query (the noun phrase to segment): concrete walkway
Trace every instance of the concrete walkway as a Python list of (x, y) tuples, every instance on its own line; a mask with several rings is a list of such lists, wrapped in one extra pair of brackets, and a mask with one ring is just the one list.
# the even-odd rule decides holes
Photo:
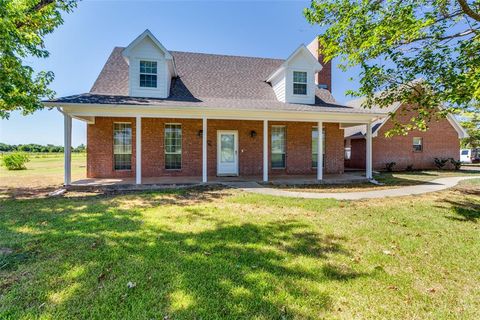
[(265, 187), (255, 182), (237, 182), (225, 183), (229, 186), (243, 190), (247, 192), (276, 196), (301, 198), (312, 199), (324, 199), (326, 198), (342, 200), (352, 200), (369, 199), (389, 197), (395, 197), (415, 195), (438, 191), (453, 187), (463, 180), (475, 178), (480, 178), (480, 174), (479, 176), (448, 177), (436, 179), (421, 185), (408, 186), (399, 188), (370, 191), (350, 192), (333, 193), (315, 192), (299, 192), (283, 190), (276, 188)]

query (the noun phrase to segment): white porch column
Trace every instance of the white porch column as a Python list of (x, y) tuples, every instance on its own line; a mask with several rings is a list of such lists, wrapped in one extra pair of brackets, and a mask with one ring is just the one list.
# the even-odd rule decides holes
[(317, 128), (318, 129), (317, 154), (317, 180), (322, 180), (323, 178), (323, 122), (319, 120)]
[(136, 119), (136, 184), (141, 184), (142, 182), (142, 161), (141, 156), (142, 154), (141, 149), (142, 151), (141, 142), (141, 117), (137, 116)]
[(202, 130), (202, 158), (202, 182), (205, 183), (208, 181), (207, 166), (207, 118), (203, 117), (202, 121), (203, 125)]
[(268, 150), (269, 152), (268, 145), (268, 120), (264, 120), (263, 127), (263, 180), (264, 182), (268, 182), (268, 173), (269, 163)]
[(72, 118), (68, 114), (64, 113), (64, 185), (67, 186), (71, 184), (71, 149), (72, 127)]
[(372, 125), (370, 121), (368, 124), (367, 122), (366, 137), (366, 177), (367, 179), (371, 179), (373, 178), (372, 171)]

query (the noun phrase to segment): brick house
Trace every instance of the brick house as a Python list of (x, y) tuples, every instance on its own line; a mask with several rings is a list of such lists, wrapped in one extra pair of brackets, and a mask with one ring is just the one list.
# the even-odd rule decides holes
[[(90, 92), (47, 101), (45, 105), (58, 108), (64, 115), (65, 153), (65, 185), (71, 184), (71, 118), (87, 122), (87, 178), (134, 178), (137, 185), (153, 177), (190, 177), (205, 182), (214, 177), (221, 176), (260, 177), (259, 180), (268, 181), (270, 176), (291, 175), (311, 175), (322, 181), (324, 174), (340, 174), (344, 172), (344, 128), (364, 124), (368, 127), (385, 117), (385, 113), (337, 104), (331, 94), (331, 64), (322, 65), (314, 42), (308, 46), (301, 45), (286, 59), (278, 59), (232, 56), (188, 52), (168, 51), (147, 29), (125, 48), (119, 47), (114, 48)], [(371, 147), (365, 149), (367, 179), (372, 177)], [(371, 146), (371, 140), (367, 136), (366, 145)], [(322, 156), (318, 158), (318, 150), (322, 150)]]
[[(392, 113), (396, 113), (396, 121), (403, 123), (408, 123), (410, 119), (416, 115), (414, 108), (399, 103), (395, 103), (386, 109), (372, 108), (375, 112), (384, 112), (387, 117), (378, 120), (372, 124), (372, 165), (375, 170), (385, 170), (387, 162), (395, 162), (394, 170), (403, 170), (410, 166), (414, 169), (435, 169), (434, 158), (448, 158), (459, 159), (460, 139), (467, 137), (467, 133), (453, 116), (449, 115), (445, 118), (437, 119), (433, 118), (428, 124), (428, 130), (424, 132), (415, 129), (404, 136), (385, 137), (385, 133), (394, 127), (394, 122), (388, 115)], [(345, 160), (345, 167), (360, 169), (365, 168), (366, 164), (365, 156), (366, 144), (366, 126), (361, 125), (347, 128), (344, 130), (346, 151)], [(346, 104), (357, 109), (362, 108), (362, 99), (355, 99)]]

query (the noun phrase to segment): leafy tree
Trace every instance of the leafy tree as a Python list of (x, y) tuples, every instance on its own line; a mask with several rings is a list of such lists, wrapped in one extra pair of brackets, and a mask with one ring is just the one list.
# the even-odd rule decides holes
[[(472, 112), (480, 112), (480, 0), (312, 0), (310, 7), (303, 12), (310, 23), (320, 25), (323, 32), (319, 35), (320, 46), (326, 61), (339, 57), (341, 68), (345, 69), (355, 66), (360, 66), (360, 89), (347, 92), (354, 96), (365, 96), (364, 108), (375, 106), (385, 107), (396, 101), (401, 102), (418, 112), (416, 117), (406, 124), (397, 123), (390, 134), (404, 134), (413, 129), (426, 130), (428, 123), (432, 118), (468, 109)], [(443, 106), (442, 110), (438, 111), (438, 106)]]
[(43, 108), (41, 98), (53, 98), (54, 92), (47, 87), (52, 81), (55, 75), (50, 71), (41, 71), (37, 73), (29, 66), (25, 64), (25, 60), (32, 57), (45, 58), (49, 56), (49, 52), (45, 48), (43, 38), (64, 22), (61, 16), (62, 12), (70, 12), (76, 5), (76, 0), (0, 0), (0, 118), (8, 118), (11, 112), (15, 110), (21, 111), (24, 115), (32, 113), (37, 110)]
[(467, 113), (463, 115), (465, 120), (461, 124), (466, 130), (470, 137), (462, 139), (462, 148), (480, 148), (480, 113)]
[(77, 147), (72, 150), (75, 152), (84, 152), (86, 151), (86, 147), (83, 143), (77, 146)]

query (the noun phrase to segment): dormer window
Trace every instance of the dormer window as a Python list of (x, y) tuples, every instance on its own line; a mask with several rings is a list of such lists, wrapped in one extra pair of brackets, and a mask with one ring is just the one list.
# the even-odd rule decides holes
[(307, 72), (295, 71), (293, 73), (293, 93), (296, 95), (307, 95)]
[(155, 61), (142, 61), (144, 60), (140, 61), (140, 87), (151, 88), (156, 88), (157, 86), (157, 62)]

